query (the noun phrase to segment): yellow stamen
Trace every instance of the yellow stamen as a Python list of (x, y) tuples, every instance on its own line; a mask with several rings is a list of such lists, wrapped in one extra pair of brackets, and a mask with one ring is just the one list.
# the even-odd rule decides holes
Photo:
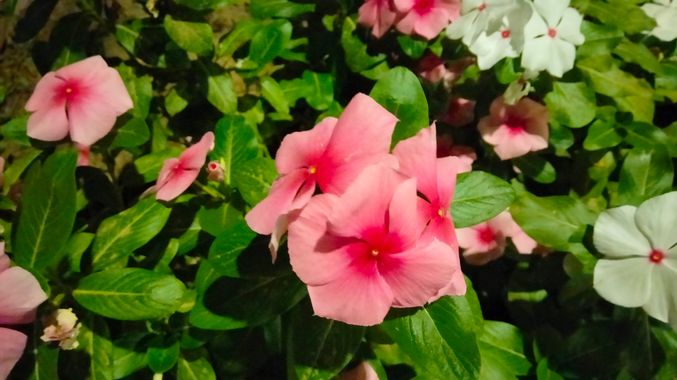
[(371, 255), (375, 257), (379, 255), (381, 253), (378, 250), (374, 249), (371, 250)]
[(442, 209), (439, 209), (437, 213), (439, 215), (437, 216), (444, 217), (446, 214), (446, 210), (441, 208)]
[(316, 166), (312, 166), (310, 167), (309, 167), (308, 171), (310, 174), (314, 174), (318, 171), (317, 170)]

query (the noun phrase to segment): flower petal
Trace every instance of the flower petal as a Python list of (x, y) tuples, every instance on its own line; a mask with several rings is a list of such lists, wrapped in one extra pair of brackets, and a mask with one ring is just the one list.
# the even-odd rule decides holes
[(639, 307), (648, 302), (651, 292), (651, 282), (652, 272), (656, 267), (644, 257), (635, 257), (614, 260), (600, 259), (595, 266), (594, 271), (594, 275), (593, 286), (600, 296), (610, 302), (620, 306), (629, 307)]
[(400, 171), (408, 176), (416, 178), (416, 183), (419, 190), (429, 201), (436, 202), (438, 197), (437, 184), (438, 178), (436, 167), (436, 148), (437, 144), (436, 135), (436, 126), (434, 122), (430, 127), (422, 129), (414, 136), (399, 142), (393, 150), (393, 155), (398, 159)]
[(246, 214), (245, 219), (250, 228), (259, 234), (268, 235), (274, 231), (276, 222), (279, 217), (290, 211), (291, 206), (308, 177), (308, 172), (304, 169), (297, 169), (277, 179), (272, 185), (268, 196), (260, 202)]
[(559, 37), (575, 45), (579, 45), (584, 44), (585, 38), (581, 32), (581, 26), (583, 18), (581, 14), (573, 8), (569, 8), (564, 11), (561, 21), (557, 27), (557, 32)]
[(191, 169), (180, 169), (176, 170), (172, 170), (165, 183), (157, 186), (156, 200), (170, 201), (177, 197), (187, 190), (194, 181), (195, 181), (199, 174), (199, 170)]
[(65, 99), (60, 102), (55, 102), (46, 107), (40, 108), (30, 115), (27, 124), (27, 135), (32, 138), (44, 141), (58, 141), (63, 139), (68, 136), (69, 128), (69, 123), (66, 111)]
[(32, 322), (35, 318), (35, 312), (37, 307), (48, 298), (33, 275), (29, 272), (19, 267), (13, 267), (0, 272), (0, 325), (7, 324), (20, 324)]
[(393, 295), (388, 285), (377, 271), (375, 261), (369, 259), (368, 263), (361, 262), (352, 264), (342, 275), (326, 285), (318, 286), (307, 286), (315, 314), (319, 316), (344, 322), (350, 324), (364, 326), (370, 326), (382, 323), (392, 303)]
[(70, 123), (70, 131), (71, 139), (75, 142), (84, 145), (92, 145), (110, 132), (116, 122), (117, 116), (117, 112), (109, 107), (109, 105), (95, 93), (83, 92), (75, 101), (71, 101), (67, 105), (68, 119)]
[(286, 174), (296, 169), (315, 165), (325, 151), (333, 132), (338, 119), (331, 117), (324, 119), (311, 130), (291, 133), (285, 136), (276, 154), (275, 160), (277, 169), (280, 174)]
[(677, 211), (677, 191), (673, 191), (650, 199), (643, 202), (637, 209), (634, 219), (637, 227), (648, 239), (653, 248), (660, 249), (666, 252), (677, 243)]
[(534, 0), (534, 8), (543, 18), (550, 27), (554, 27), (561, 18), (565, 10), (569, 6), (570, 0)]
[(0, 327), (0, 379), (6, 379), (13, 368), (23, 354), (27, 341), (26, 335), (14, 330)]
[(395, 233), (402, 239), (402, 243), (404, 247), (414, 245), (421, 235), (426, 226), (428, 219), (424, 214), (420, 212), (418, 205), (418, 198), (416, 190), (416, 180), (411, 178), (398, 186), (393, 195), (388, 214), (389, 219), (388, 228), (390, 233)]
[(459, 268), (454, 266), (454, 251), (450, 246), (438, 240), (434, 240), (425, 246), (418, 246), (408, 251), (387, 256), (379, 264), (379, 270), (392, 290), (394, 297), (393, 306), (400, 307), (417, 307), (423, 305), (443, 288), (448, 285), (453, 275)]
[(213, 149), (214, 141), (214, 134), (212, 131), (205, 133), (199, 141), (183, 151), (179, 158), (182, 167), (189, 169), (199, 170), (204, 166), (208, 152)]
[(43, 109), (55, 106), (55, 103), (65, 105), (65, 97), (58, 99), (55, 95), (64, 83), (63, 80), (58, 78), (53, 72), (49, 72), (42, 77), (38, 82), (33, 92), (27, 102), (25, 107), (26, 111), (33, 112)]
[(450, 206), (454, 194), (457, 177), (458, 174), (464, 172), (467, 168), (468, 164), (464, 158), (456, 156), (449, 156), (437, 159), (436, 165), (437, 167), (437, 197), (440, 206), (446, 209)]
[(677, 311), (677, 294), (675, 291), (675, 283), (677, 283), (677, 274), (669, 269), (655, 264), (654, 272), (651, 278), (651, 286), (650, 295), (647, 302), (641, 307), (651, 316), (663, 322), (668, 322), (671, 311), (673, 313)]
[(593, 242), (598, 251), (609, 257), (620, 258), (638, 256), (649, 256), (651, 249), (651, 245), (642, 232), (638, 229), (635, 221), (637, 208), (633, 206), (624, 206), (610, 209), (601, 213), (594, 226)]

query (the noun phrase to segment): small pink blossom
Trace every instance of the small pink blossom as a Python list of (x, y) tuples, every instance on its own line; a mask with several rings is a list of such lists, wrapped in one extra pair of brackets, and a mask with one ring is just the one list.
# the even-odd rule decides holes
[(400, 171), (405, 175), (416, 178), (418, 191), (426, 198), (419, 201), (419, 207), (425, 219), (428, 223), (425, 236), (437, 239), (449, 245), (453, 252), (454, 264), (455, 271), (450, 283), (444, 290), (443, 294), (456, 295), (464, 294), (466, 290), (466, 284), (460, 268), (460, 261), (458, 253), (458, 245), (451, 215), (449, 211), (455, 188), (456, 175), (466, 168), (461, 160), (452, 156), (437, 158), (437, 146), (436, 127), (434, 123), (429, 127), (422, 130), (416, 135), (399, 143), (392, 152), (398, 160)]
[[(34, 322), (37, 307), (48, 298), (33, 275), (29, 272), (19, 267), (10, 267), (10, 262), (4, 251), (4, 242), (0, 242), (0, 325), (24, 324)], [(0, 326), (0, 379), (5, 379), (23, 353), (27, 340), (25, 335), (17, 331)]]
[(117, 117), (133, 107), (132, 101), (118, 72), (108, 66), (101, 56), (94, 56), (84, 60), (65, 66), (54, 72), (47, 73), (38, 83), (25, 108), (32, 113), (28, 120), (27, 129), (28, 136), (39, 140), (50, 141), (59, 141), (70, 134), (72, 142), (90, 146), (110, 132), (114, 125)]
[(471, 123), (475, 117), (475, 108), (476, 102), (473, 100), (460, 97), (452, 97), (449, 102), (446, 112), (443, 117), (442, 121), (454, 127), (461, 127)]
[(417, 34), (429, 40), (434, 38), (452, 21), (457, 20), (460, 16), (460, 0), (393, 0), (397, 10), (404, 15), (396, 24), (396, 28), (401, 32), (407, 34)]
[(359, 9), (359, 23), (367, 27), (371, 27), (373, 35), (378, 38), (382, 37), (391, 27), (398, 16), (393, 4), (393, 0), (366, 0), (364, 4)]
[(471, 227), (457, 229), (457, 233), (459, 245), (464, 248), (463, 255), (465, 260), (472, 265), (483, 265), (500, 257), (504, 252), (507, 242), (507, 238), (511, 238), (518, 252), (522, 254), (529, 254), (533, 252), (537, 245), (536, 241), (529, 237), (513, 219), (509, 212), (505, 211), (490, 220)]
[(363, 361), (357, 366), (342, 374), (339, 378), (339, 380), (379, 380), (379, 376), (373, 367), (367, 361)]
[(208, 178), (210, 181), (221, 182), (224, 180), (225, 174), (223, 165), (218, 161), (210, 161), (207, 165)]
[(279, 218), (293, 210), (306, 206), (318, 186), (325, 193), (340, 194), (347, 188), (365, 167), (384, 160), (393, 159), (388, 153), (393, 131), (398, 119), (367, 95), (357, 94), (346, 107), (339, 119), (329, 117), (323, 120), (311, 130), (293, 133), (286, 136), (282, 142), (276, 156), (276, 168), (281, 175), (272, 185), (269, 195), (253, 208), (246, 216), (246, 220), (251, 229), (266, 236), (273, 233)]
[(380, 164), (363, 170), (342, 195), (324, 194), (315, 196), (289, 225), (288, 242), (291, 266), (301, 280), (306, 283), (315, 314), (351, 324), (367, 326), (381, 323), (391, 307), (418, 307), (426, 303), (448, 284), (458, 269), (454, 250), (447, 244), (433, 238), (429, 239), (422, 237), (427, 221), (421, 210), (416, 188), (416, 179), (406, 177), (387, 166)]
[(479, 122), (478, 127), (484, 141), (494, 146), (495, 152), (502, 160), (506, 160), (524, 155), (531, 151), (536, 151), (547, 148), (549, 132), (548, 127), (548, 115), (547, 108), (541, 104), (527, 98), (522, 98), (514, 105), (505, 104), (501, 96), (492, 102), (490, 109), (490, 115), (483, 118)]
[(214, 136), (213, 132), (207, 132), (198, 142), (187, 149), (177, 158), (172, 158), (165, 161), (160, 171), (155, 189), (157, 190), (156, 199), (165, 201), (169, 201), (177, 197), (190, 187), (190, 186), (196, 179), (205, 163), (208, 152), (213, 149), (214, 141)]
[(436, 55), (431, 53), (424, 56), (418, 63), (418, 72), (421, 77), (428, 82), (434, 84), (438, 83), (442, 81), (448, 76), (449, 72), (446, 67), (444, 62), (441, 58)]

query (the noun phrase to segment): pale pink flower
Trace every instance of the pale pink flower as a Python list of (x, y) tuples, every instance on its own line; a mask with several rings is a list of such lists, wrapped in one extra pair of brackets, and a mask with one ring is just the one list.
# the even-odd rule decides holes
[(395, 8), (404, 15), (396, 24), (396, 28), (403, 33), (408, 34), (417, 34), (429, 40), (434, 38), (452, 21), (456, 20), (460, 15), (460, 0), (394, 0)]
[(529, 254), (533, 252), (537, 245), (536, 241), (529, 237), (513, 219), (509, 212), (505, 211), (490, 220), (471, 227), (461, 228), (456, 230), (460, 247), (464, 248), (463, 255), (467, 263), (475, 265), (482, 265), (498, 258), (503, 254), (507, 243), (507, 237), (511, 239), (518, 252), (522, 254)]
[(214, 140), (214, 136), (213, 132), (207, 132), (198, 142), (187, 149), (177, 158), (166, 159), (160, 171), (155, 189), (157, 190), (156, 199), (165, 201), (169, 201), (177, 197), (190, 187), (191, 184), (195, 181), (206, 161), (206, 157), (209, 151), (213, 150)]
[[(29, 272), (19, 267), (10, 267), (10, 262), (4, 251), (4, 242), (0, 242), (0, 325), (24, 324), (34, 322), (37, 307), (48, 298), (33, 275)], [(0, 379), (5, 379), (23, 353), (27, 339), (25, 335), (17, 331), (0, 326)]]
[(58, 342), (60, 348), (64, 350), (70, 350), (78, 348), (79, 344), (77, 338), (79, 334), (81, 325), (78, 321), (77, 315), (73, 312), (71, 308), (66, 309), (58, 309), (45, 319), (46, 326), (43, 330), (43, 335), (39, 338), (44, 342)]
[(421, 202), (416, 190), (416, 179), (407, 177), (380, 163), (363, 170), (342, 195), (323, 194), (313, 197), (305, 208), (289, 224), (288, 243), (291, 266), (301, 280), (306, 283), (315, 314), (351, 324), (367, 326), (381, 323), (391, 307), (418, 307), (426, 303), (448, 284), (458, 270), (456, 252), (447, 244), (437, 239), (427, 239), (422, 236), (428, 222), (417, 205)]
[(460, 268), (459, 249), (450, 212), (450, 207), (455, 188), (456, 175), (464, 169), (464, 165), (460, 159), (452, 156), (437, 158), (437, 146), (436, 127), (434, 123), (429, 127), (422, 130), (416, 135), (410, 138), (399, 142), (392, 153), (398, 158), (400, 171), (407, 176), (416, 178), (417, 189), (426, 198), (419, 201), (419, 208), (428, 223), (425, 233), (426, 237), (439, 240), (447, 244), (453, 250), (454, 266), (455, 270), (450, 282), (442, 294), (457, 295), (465, 294), (466, 286), (464, 278)]
[(339, 378), (339, 380), (379, 380), (379, 376), (372, 366), (367, 361), (363, 361), (357, 366), (342, 374)]
[(371, 27), (373, 35), (378, 38), (382, 37), (391, 27), (395, 21), (398, 15), (392, 2), (394, 0), (366, 0), (364, 4), (359, 9), (359, 23), (367, 27)]
[(246, 221), (251, 229), (261, 234), (267, 235), (272, 234), (279, 218), (292, 210), (299, 209), (305, 206), (315, 192), (317, 186), (325, 193), (341, 194), (366, 166), (391, 158), (388, 153), (390, 146), (392, 133), (397, 122), (397, 118), (367, 95), (357, 94), (346, 107), (339, 119), (329, 117), (324, 119), (311, 130), (293, 133), (286, 136), (282, 142), (276, 156), (276, 167), (281, 176), (272, 184), (269, 195), (253, 208), (246, 216)]
[(418, 72), (421, 77), (425, 80), (430, 83), (435, 84), (444, 80), (449, 74), (444, 62), (441, 58), (436, 55), (431, 53), (424, 56), (418, 63)]
[(110, 132), (114, 125), (117, 117), (133, 107), (132, 101), (118, 72), (108, 66), (101, 56), (93, 56), (81, 61), (65, 66), (54, 72), (47, 73), (38, 83), (25, 108), (33, 114), (28, 119), (27, 130), (28, 136), (39, 140), (50, 141), (59, 141), (70, 134), (72, 142), (90, 146)]
[(522, 98), (514, 105), (505, 104), (501, 96), (492, 102), (490, 109), (490, 115), (483, 118), (479, 122), (478, 127), (484, 141), (494, 146), (495, 152), (502, 160), (506, 160), (524, 155), (531, 151), (536, 151), (547, 148), (549, 132), (548, 127), (548, 115), (547, 108), (541, 104), (527, 98)]
[(458, 157), (459, 163), (457, 169), (459, 174), (472, 171), (472, 164), (477, 159), (477, 155), (474, 149), (469, 146), (454, 144), (451, 136), (447, 135), (442, 135), (437, 137), (437, 156), (438, 158), (450, 156)]
[(443, 117), (442, 121), (454, 127), (461, 127), (470, 123), (474, 120), (475, 114), (474, 115), (476, 102), (473, 100), (455, 96), (450, 99), (446, 112)]

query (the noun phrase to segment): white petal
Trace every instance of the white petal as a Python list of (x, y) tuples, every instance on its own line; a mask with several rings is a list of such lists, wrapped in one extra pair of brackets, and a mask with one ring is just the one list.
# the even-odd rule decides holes
[(623, 206), (616, 208), (612, 208), (601, 213), (596, 222), (594, 227), (593, 240), (594, 244), (598, 251), (609, 257), (615, 257), (619, 258), (637, 256), (648, 256), (651, 250), (651, 246), (646, 238), (637, 227), (635, 223), (635, 215), (637, 208), (633, 206)]
[(490, 18), (501, 18), (505, 15), (512, 11), (517, 7), (526, 3), (522, 0), (488, 0), (485, 2), (487, 7), (486, 10), (488, 11)]
[(558, 22), (561, 18), (563, 14), (565, 9), (569, 6), (569, 0), (534, 0), (534, 6), (536, 10), (545, 20), (548, 26), (552, 27), (556, 26)]
[(573, 68), (576, 54), (574, 45), (558, 38), (551, 38), (552, 42), (550, 45), (549, 62), (547, 70), (552, 76), (561, 77), (566, 72)]
[(500, 32), (498, 32), (488, 36), (484, 33), (481, 34), (470, 47), (470, 51), (477, 56), (479, 69), (484, 70), (490, 68), (500, 60), (506, 57), (516, 57), (517, 53), (512, 48), (510, 44), (510, 39), (506, 39), (502, 38)]
[(524, 37), (527, 41), (541, 36), (547, 35), (548, 31), (548, 27), (542, 17), (536, 12), (532, 12), (531, 16), (524, 28)]
[(600, 296), (610, 302), (620, 306), (629, 307), (639, 307), (645, 305), (650, 297), (652, 272), (656, 266), (643, 257), (612, 260), (600, 259), (597, 263), (594, 269), (594, 275), (593, 286)]
[(651, 17), (655, 19), (665, 8), (665, 7), (658, 5), (650, 3), (649, 3), (642, 5), (641, 9), (650, 17)]
[(660, 265), (652, 264), (656, 267), (651, 280), (651, 294), (646, 304), (643, 305), (644, 310), (651, 316), (663, 322), (668, 322), (669, 314), (677, 312), (677, 292), (674, 285), (677, 284), (677, 273), (665, 268), (660, 267)]
[(584, 44), (585, 38), (581, 32), (581, 24), (583, 19), (582, 15), (572, 8), (569, 8), (565, 10), (561, 20), (557, 28), (558, 37), (575, 45), (579, 45)]
[(445, 32), (447, 37), (451, 39), (459, 39), (464, 38), (465, 41), (465, 36), (470, 34), (472, 34), (468, 32), (473, 28), (473, 24), (475, 23), (478, 16), (479, 12), (475, 10), (467, 14), (465, 14), (458, 19), (453, 22), (446, 28)]
[(525, 68), (534, 71), (543, 71), (548, 67), (550, 58), (549, 52), (552, 39), (548, 35), (534, 39), (526, 40), (522, 54), (521, 65)]
[(663, 12), (656, 16), (657, 27), (653, 29), (651, 33), (658, 38), (664, 41), (671, 41), (677, 38), (677, 8), (671, 7), (669, 8), (664, 8), (664, 12)]
[(642, 203), (637, 210), (635, 217), (635, 222), (640, 231), (648, 238), (653, 248), (661, 249), (666, 253), (677, 241), (677, 192), (671, 192), (650, 199)]

